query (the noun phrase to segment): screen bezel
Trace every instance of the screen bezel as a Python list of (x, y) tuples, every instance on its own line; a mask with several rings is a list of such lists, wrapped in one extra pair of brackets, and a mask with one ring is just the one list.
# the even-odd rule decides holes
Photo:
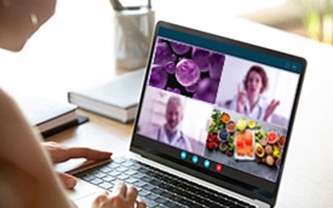
[[(130, 150), (131, 151), (149, 159), (174, 168), (185, 173), (192, 175), (201, 179), (244, 195), (254, 199), (266, 202), (272, 206), (275, 204), (283, 171), (294, 121), (305, 73), (306, 64), (306, 60), (303, 58), (265, 48), (219, 36), (181, 26), (162, 21), (159, 21), (156, 26), (150, 49), (149, 56), (147, 60), (147, 70), (145, 74), (140, 100), (131, 141)], [(285, 154), (281, 161), (280, 173), (277, 178), (273, 192), (269, 193), (259, 187), (255, 187), (227, 177), (221, 177), (221, 174), (209, 172), (197, 166), (181, 160), (175, 157), (170, 156), (170, 153), (177, 149), (142, 136), (135, 133), (137, 130), (142, 103), (145, 95), (149, 74), (154, 56), (154, 51), (158, 36), (158, 31), (162, 27), (209, 39), (223, 43), (270, 55), (295, 62), (301, 65), (301, 70), (295, 96), (294, 104), (292, 110), (288, 127), (288, 132), (285, 147)], [(162, 149), (167, 151), (157, 151)]]

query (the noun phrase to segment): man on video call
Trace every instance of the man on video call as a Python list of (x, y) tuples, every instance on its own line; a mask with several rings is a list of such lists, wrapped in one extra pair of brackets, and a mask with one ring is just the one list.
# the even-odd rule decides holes
[(153, 130), (152, 134), (152, 138), (156, 138), (156, 140), (181, 149), (189, 151), (192, 151), (191, 144), (189, 139), (179, 128), (181, 121), (182, 123), (183, 117), (183, 106), (180, 98), (176, 96), (171, 96), (168, 100), (166, 105), (165, 118), (166, 121), (164, 125), (159, 128)]

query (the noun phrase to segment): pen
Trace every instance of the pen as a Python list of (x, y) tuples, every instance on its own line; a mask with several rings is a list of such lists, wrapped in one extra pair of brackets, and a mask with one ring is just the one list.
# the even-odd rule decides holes
[[(118, 11), (125, 10), (139, 10), (145, 6), (128, 6), (124, 7), (119, 0), (110, 0), (112, 6), (114, 10)], [(151, 1), (151, 0), (148, 0), (148, 4), (144, 7), (148, 7), (146, 8), (150, 9), (152, 8)]]
[(121, 4), (119, 0), (110, 0), (112, 6), (114, 10), (119, 11), (124, 9), (123, 5)]

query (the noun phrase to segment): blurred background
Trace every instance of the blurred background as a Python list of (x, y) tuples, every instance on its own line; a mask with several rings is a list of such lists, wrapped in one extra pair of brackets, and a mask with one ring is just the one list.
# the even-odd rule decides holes
[[(92, 87), (104, 82), (108, 81), (118, 73), (115, 64), (115, 54), (114, 49), (117, 42), (114, 37), (117, 24), (115, 24), (115, 11), (111, 5), (110, 0), (70, 0), (58, 0), (55, 15), (29, 40), (24, 49), (18, 53), (11, 53), (0, 49), (0, 86), (9, 90), (16, 90), (26, 93), (40, 95), (45, 95), (66, 101), (68, 91)], [(254, 44), (263, 43), (254, 31), (247, 32), (250, 28), (239, 28), (229, 23), (229, 18), (239, 18), (252, 21), (273, 27), (301, 37), (310, 38), (327, 43), (332, 44), (333, 29), (332, 0), (216, 0), (195, 1), (191, 0), (170, 0), (166, 1), (158, 0), (151, 0), (152, 9), (155, 13), (155, 20), (163, 19), (181, 24), (185, 23), (207, 31), (224, 35), (232, 35), (233, 38), (248, 41)], [(125, 5), (147, 4), (147, 0), (121, 0)], [(283, 48), (288, 47), (293, 51), (294, 45), (283, 44)], [(267, 41), (274, 42), (269, 40), (270, 34), (267, 34)]]
[[(303, 36), (327, 43), (333, 45), (333, 0), (252, 0), (219, 0), (218, 6), (214, 0), (205, 0), (201, 8), (207, 8), (211, 10), (210, 13), (223, 13), (227, 15), (236, 16), (251, 20), (260, 23)], [(156, 3), (156, 10), (162, 10), (168, 7), (175, 6), (184, 8), (184, 12), (188, 9), (190, 10), (194, 2), (186, 0), (179, 1), (171, 0), (163, 3), (163, 1)]]
[(333, 0), (273, 0), (268, 2), (266, 8), (262, 5), (262, 1), (258, 0), (253, 0), (254, 4), (258, 5), (256, 7), (257, 11), (245, 11), (241, 16), (255, 21), (261, 23), (307, 37), (329, 44), (333, 44)]

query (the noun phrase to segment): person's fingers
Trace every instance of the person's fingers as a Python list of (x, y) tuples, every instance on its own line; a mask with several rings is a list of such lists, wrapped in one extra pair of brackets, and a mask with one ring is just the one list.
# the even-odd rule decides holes
[(262, 120), (267, 121), (269, 117), (273, 114), (276, 108), (280, 105), (280, 101), (278, 100), (273, 99), (268, 106), (265, 113), (264, 118), (264, 119)]
[(84, 158), (93, 160), (104, 159), (110, 158), (112, 154), (111, 152), (97, 150), (83, 147), (68, 147), (67, 149), (67, 153), (69, 158)]
[(272, 100), (269, 106), (269, 109), (272, 114), (276, 108), (280, 103), (280, 101), (273, 99), (275, 100)]
[(146, 203), (139, 198), (138, 198), (136, 202), (136, 208), (146, 208), (147, 207)]
[(57, 175), (65, 186), (65, 188), (69, 189), (73, 189), (77, 183), (77, 180), (75, 179), (76, 178), (70, 175), (65, 173), (58, 172), (56, 173)]
[(127, 186), (123, 183), (119, 183), (115, 185), (113, 189), (113, 193), (114, 195), (118, 195), (124, 197), (126, 196), (127, 190)]
[(237, 88), (237, 92), (238, 94), (242, 94), (242, 95), (246, 94), (245, 88), (244, 90), (242, 84), (238, 84)]
[(131, 206), (135, 206), (134, 205), (136, 201), (137, 195), (138, 197), (138, 192), (136, 188), (134, 187), (129, 187), (127, 191), (127, 199)]
[(106, 192), (104, 193), (103, 193), (97, 196), (93, 202), (93, 207), (95, 208), (100, 207), (101, 204), (105, 202), (108, 198), (108, 193)]

